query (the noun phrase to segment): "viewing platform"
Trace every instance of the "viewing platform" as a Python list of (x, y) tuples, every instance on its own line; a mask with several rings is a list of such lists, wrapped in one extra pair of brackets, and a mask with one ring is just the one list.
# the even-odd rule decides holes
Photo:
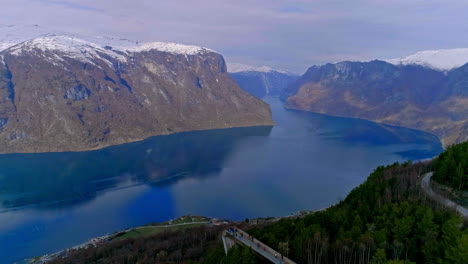
[(296, 264), (296, 263), (271, 248), (257, 239), (251, 236), (243, 230), (236, 228), (231, 228), (224, 231), (222, 236), (225, 252), (227, 254), (230, 248), (236, 245), (243, 245), (249, 247), (256, 252), (272, 262), (276, 264)]

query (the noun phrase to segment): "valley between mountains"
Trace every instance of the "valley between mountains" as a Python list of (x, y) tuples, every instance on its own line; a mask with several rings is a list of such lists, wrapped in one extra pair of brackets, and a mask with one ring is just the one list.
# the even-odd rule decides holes
[(287, 108), (344, 117), (356, 118), (427, 131), (437, 136), (445, 147), (468, 140), (468, 64), (468, 50), (464, 49), (425, 51), (397, 59), (356, 62), (347, 61), (310, 67), (302, 76), (282, 70), (231, 63), (227, 66), (222, 55), (209, 49), (172, 43), (141, 43), (124, 40), (95, 43), (74, 36), (46, 34), (20, 43), (7, 42), (0, 53), (0, 152), (53, 152), (90, 150), (144, 139), (153, 136), (186, 131), (236, 127), (273, 125), (269, 106), (258, 99), (268, 96), (280, 96)]

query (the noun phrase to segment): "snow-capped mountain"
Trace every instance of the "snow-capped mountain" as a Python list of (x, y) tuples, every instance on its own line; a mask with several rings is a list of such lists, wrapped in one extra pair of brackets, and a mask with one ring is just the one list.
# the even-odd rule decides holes
[(24, 53), (28, 53), (38, 51), (53, 64), (64, 62), (65, 58), (77, 60), (86, 63), (95, 63), (96, 59), (102, 60), (111, 66), (115, 60), (123, 64), (127, 62), (127, 55), (131, 53), (147, 52), (153, 50), (175, 54), (184, 55), (194, 55), (211, 52), (215, 53), (214, 51), (201, 47), (173, 43), (155, 42), (151, 42), (131, 45), (125, 42), (123, 46), (101, 46), (95, 43), (71, 36), (53, 35), (44, 35), (9, 47), (5, 50), (11, 55), (19, 56)]
[(194, 130), (265, 125), (272, 125), (271, 116), (268, 105), (242, 92), (227, 73), (224, 59), (220, 54), (205, 48), (180, 44), (156, 42), (146, 43), (110, 41), (113, 46), (100, 44), (68, 35), (52, 35), (48, 34), (13, 45), (0, 52), (0, 153), (18, 152), (80, 151), (139, 140), (152, 136)]
[(54, 36), (68, 37), (72, 39), (78, 39), (92, 43), (95, 45), (103, 47), (107, 46), (110, 47), (118, 47), (121, 49), (129, 48), (141, 44), (136, 40), (131, 40), (126, 38), (122, 38), (109, 36), (90, 36), (66, 32), (44, 27), (36, 24), (32, 25), (10, 25), (0, 24), (0, 51), (1, 51), (17, 44), (41, 37)]
[(441, 71), (448, 71), (462, 66), (468, 62), (468, 48), (461, 48), (457, 49), (452, 49), (430, 50), (418, 52), (412, 55), (407, 56), (393, 59), (385, 60), (388, 62), (397, 65), (410, 65), (412, 64), (419, 65)]
[(0, 24), (0, 51), (19, 43), (26, 41), (44, 34), (59, 34), (60, 32), (55, 31), (41, 27), (38, 25), (10, 25)]
[(117, 53), (111, 50), (103, 48), (93, 43), (76, 38), (67, 36), (52, 36), (48, 36), (40, 37), (20, 43), (10, 47), (6, 50), (9, 54), (17, 56), (27, 53), (39, 51), (43, 54), (44, 58), (47, 58), (49, 62), (56, 64), (60, 62), (64, 62), (65, 58), (75, 59), (84, 63), (93, 63), (97, 59), (101, 59), (112, 65), (111, 59), (112, 59), (122, 62), (126, 62), (127, 58), (123, 55)]
[(0, 51), (4, 50), (21, 43), (28, 42), (23, 47), (28, 46), (30, 47), (34, 46), (43, 49), (59, 49), (65, 52), (73, 52), (81, 49), (85, 46), (91, 47), (91, 50), (100, 49), (124, 51), (133, 52), (139, 52), (151, 50), (156, 50), (164, 52), (169, 52), (175, 54), (190, 55), (194, 55), (201, 52), (215, 52), (206, 48), (196, 46), (165, 42), (149, 42), (147, 43), (136, 40), (132, 40), (125, 38), (106, 36), (87, 36), (79, 34), (74, 34), (50, 29), (37, 25), (0, 25)]
[(262, 72), (267, 73), (272, 72), (276, 72), (284, 74), (292, 75), (296, 75), (296, 74), (286, 71), (272, 68), (267, 66), (254, 66), (238, 63), (227, 63), (228, 72), (230, 73), (247, 72), (251, 71), (256, 72)]
[(269, 95), (276, 96), (280, 95), (283, 90), (296, 80), (300, 76), (289, 72), (281, 70), (277, 70), (267, 66), (256, 67), (237, 63), (228, 63), (228, 72), (243, 90), (259, 98)]
[[(374, 60), (367, 62), (343, 62), (310, 67), (307, 72), (285, 90), (281, 96), (288, 108), (309, 111), (338, 116), (364, 119), (427, 131), (439, 137), (445, 147), (450, 145), (466, 141), (468, 137), (468, 64), (448, 71), (437, 70), (430, 68), (426, 64), (394, 65), (384, 61)], [(450, 68), (446, 65), (445, 70)]]
[(216, 52), (206, 48), (196, 46), (179, 44), (178, 43), (158, 42), (151, 42), (147, 43), (139, 44), (132, 46), (124, 48), (122, 49), (131, 52), (140, 52), (152, 50), (157, 50), (163, 52), (167, 52), (175, 54), (188, 55), (194, 55), (207, 52)]

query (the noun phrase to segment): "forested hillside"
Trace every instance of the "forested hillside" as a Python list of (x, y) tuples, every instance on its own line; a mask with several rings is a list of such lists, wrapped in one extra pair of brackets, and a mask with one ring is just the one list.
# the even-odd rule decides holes
[[(298, 263), (370, 263), (374, 264), (391, 263), (439, 263), (464, 264), (468, 263), (468, 230), (464, 228), (460, 217), (428, 200), (420, 187), (420, 175), (432, 168), (432, 163), (412, 164), (408, 162), (401, 165), (396, 163), (386, 167), (378, 167), (363, 184), (353, 190), (345, 200), (327, 210), (296, 219), (286, 218), (277, 222), (263, 226), (250, 226), (249, 232), (255, 237), (291, 258)], [(81, 250), (64, 260), (57, 260), (52, 263), (117, 263), (171, 263), (202, 263), (206, 264), (223, 263), (262, 263), (261, 259), (248, 249), (242, 248), (231, 250), (228, 256), (225, 256), (220, 237), (222, 228), (204, 227), (189, 231), (159, 235), (148, 238), (131, 239), (109, 244), (99, 248)], [(246, 223), (242, 228), (249, 229)]]
[(251, 231), (253, 235), (268, 244), (273, 245), (285, 253), (289, 253), (290, 258), (300, 263), (388, 263), (388, 259), (395, 261), (389, 263), (413, 263), (468, 263), (468, 230), (460, 230), (461, 218), (450, 212), (436, 207), (431, 201), (426, 201), (419, 187), (419, 173), (425, 171), (426, 167), (422, 164), (413, 165), (406, 163), (402, 165), (394, 164), (385, 168), (380, 166), (370, 175), (367, 181), (350, 193), (346, 199), (337, 205), (325, 211), (313, 214), (301, 219), (292, 220), (288, 219), (269, 226)]
[(458, 190), (468, 189), (468, 142), (449, 147), (446, 151), (439, 156), (434, 162), (434, 166), (435, 172), (433, 178), (436, 181), (442, 184), (447, 185), (454, 188)]

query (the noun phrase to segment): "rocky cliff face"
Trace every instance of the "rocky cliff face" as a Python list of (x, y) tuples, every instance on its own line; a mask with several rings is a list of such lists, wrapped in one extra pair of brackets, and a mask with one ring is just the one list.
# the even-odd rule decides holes
[(468, 134), (468, 64), (448, 72), (443, 72), (416, 65), (394, 65), (381, 61), (371, 62), (344, 62), (311, 67), (299, 80), (289, 87), (282, 95), (287, 107), (295, 109), (310, 111), (339, 116), (359, 118), (428, 131), (437, 135), (445, 146), (467, 140)]
[(240, 90), (227, 73), (223, 57), (209, 49), (166, 43), (153, 43), (127, 48), (100, 47), (91, 43), (69, 37), (49, 36), (31, 40), (6, 49), (0, 53), (0, 152), (36, 152), (89, 150), (143, 139), (152, 136), (194, 130), (264, 125), (272, 125), (271, 115), (268, 105)]

